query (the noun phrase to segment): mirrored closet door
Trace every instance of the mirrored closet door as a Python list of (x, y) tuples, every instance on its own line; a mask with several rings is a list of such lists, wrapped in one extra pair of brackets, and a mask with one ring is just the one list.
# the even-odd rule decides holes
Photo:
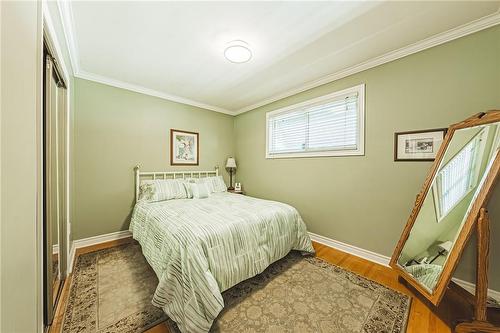
[(66, 245), (66, 187), (67, 182), (66, 157), (67, 148), (66, 123), (66, 85), (61, 76), (56, 62), (46, 47), (44, 54), (44, 117), (44, 150), (43, 154), (44, 162), (44, 295), (44, 305), (45, 325), (51, 325), (58, 300), (65, 279)]

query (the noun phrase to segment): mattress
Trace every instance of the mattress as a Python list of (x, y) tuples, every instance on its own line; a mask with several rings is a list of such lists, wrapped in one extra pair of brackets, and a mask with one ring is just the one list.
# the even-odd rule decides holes
[(140, 244), (145, 257), (157, 275), (159, 282), (152, 301), (154, 305), (161, 307), (170, 318), (175, 321), (182, 332), (208, 332), (214, 320), (225, 305), (221, 293), (242, 281), (261, 273), (272, 263), (287, 255), (292, 249), (312, 253), (314, 251), (304, 223), (296, 209), (287, 204), (224, 192), (213, 194), (207, 199), (180, 199), (152, 203), (148, 202), (139, 202), (134, 209), (130, 226), (133, 236)]

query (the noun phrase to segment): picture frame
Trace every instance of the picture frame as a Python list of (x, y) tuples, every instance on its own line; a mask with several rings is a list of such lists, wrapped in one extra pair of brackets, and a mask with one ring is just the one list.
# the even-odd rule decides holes
[(396, 132), (394, 135), (394, 161), (434, 161), (446, 134), (448, 128), (438, 128), (436, 129), (419, 130), (402, 132)]
[(170, 129), (170, 165), (175, 166), (195, 166), (199, 165), (199, 133), (181, 130), (174, 129)]

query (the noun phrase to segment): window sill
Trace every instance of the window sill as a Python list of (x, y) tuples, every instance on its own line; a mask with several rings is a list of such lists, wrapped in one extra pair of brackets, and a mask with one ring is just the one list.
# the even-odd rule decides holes
[(334, 157), (357, 156), (365, 156), (364, 151), (360, 150), (352, 151), (333, 151), (315, 152), (293, 153), (283, 154), (271, 155), (266, 153), (265, 159), (273, 159), (294, 158), (303, 158), (326, 157)]

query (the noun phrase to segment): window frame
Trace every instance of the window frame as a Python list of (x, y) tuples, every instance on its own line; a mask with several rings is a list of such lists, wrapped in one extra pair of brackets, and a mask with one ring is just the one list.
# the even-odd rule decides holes
[[(266, 113), (266, 123), (265, 158), (268, 159), (295, 158), (316, 157), (329, 157), (352, 156), (365, 156), (365, 83), (331, 93), (302, 102), (275, 110)], [(270, 137), (269, 128), (269, 121), (272, 116), (285, 114), (298, 111), (298, 109), (306, 108), (322, 102), (328, 102), (337, 99), (342, 96), (351, 94), (356, 93), (358, 94), (358, 105), (357, 114), (358, 118), (357, 129), (357, 149), (322, 150), (276, 154), (269, 154), (269, 141)]]
[(464, 147), (476, 140), (478, 146), (477, 146), (474, 157), (473, 173), (468, 189), (454, 204), (445, 214), (443, 214), (440, 199), (439, 201), (442, 191), (442, 184), (438, 181), (439, 174), (460, 152), (451, 157), (436, 175), (435, 186), (432, 187), (433, 198), (437, 221), (439, 223), (446, 218), (451, 211), (467, 196), (477, 187), (479, 180), (479, 172), (481, 168), (481, 162), (483, 158), (486, 141), (485, 137), (488, 138), (489, 129), (485, 128), (479, 132), (464, 145)]

